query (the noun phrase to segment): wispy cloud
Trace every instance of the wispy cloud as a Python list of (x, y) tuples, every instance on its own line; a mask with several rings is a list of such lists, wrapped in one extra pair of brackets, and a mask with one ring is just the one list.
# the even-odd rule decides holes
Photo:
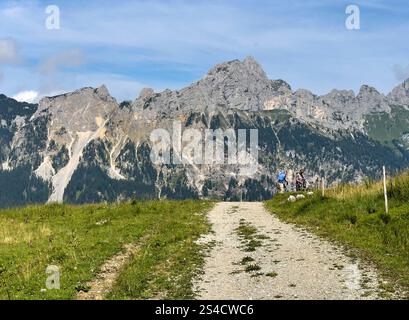
[(14, 40), (10, 39), (0, 39), (0, 64), (14, 64), (20, 62), (21, 60), (16, 43)]
[(70, 50), (58, 53), (48, 58), (40, 64), (38, 69), (41, 73), (46, 74), (51, 74), (68, 67), (77, 67), (81, 66), (84, 62), (84, 56), (80, 49), (73, 49), (75, 50)]
[(242, 0), (204, 1), (172, 0), (123, 0), (115, 4), (109, 0), (70, 1), (60, 0), (52, 1), (61, 8), (61, 29), (52, 31), (45, 29), (45, 5), (43, 1), (23, 0), (0, 2), (0, 39), (13, 39), (17, 53), (24, 58), (24, 64), (3, 68), (7, 81), (2, 83), (0, 90), (10, 94), (33, 88), (41, 93), (75, 89), (77, 85), (112, 84), (111, 91), (120, 99), (136, 97), (141, 86), (151, 86), (158, 90), (167, 87), (174, 88), (185, 85), (199, 78), (214, 64), (227, 60), (243, 57), (250, 54), (260, 61), (271, 78), (284, 78), (296, 88), (305, 87), (322, 94), (335, 87), (357, 89), (363, 82), (373, 85), (383, 91), (388, 91), (397, 83), (396, 72), (390, 70), (395, 65), (408, 65), (409, 42), (403, 40), (405, 34), (409, 33), (409, 8), (404, 0), (359, 0), (355, 1), (361, 8), (362, 29), (358, 31), (345, 30), (345, 8), (351, 1), (337, 0), (284, 1), (274, 0), (259, 0), (256, 6), (253, 2)]

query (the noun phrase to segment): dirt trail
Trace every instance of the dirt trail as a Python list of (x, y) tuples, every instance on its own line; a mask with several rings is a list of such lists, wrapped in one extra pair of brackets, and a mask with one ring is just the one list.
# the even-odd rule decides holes
[(90, 289), (86, 292), (81, 291), (77, 296), (77, 300), (103, 300), (110, 291), (114, 284), (119, 272), (138, 250), (138, 246), (133, 244), (129, 244), (124, 247), (124, 251), (114, 256), (106, 262), (104, 264), (101, 268), (101, 272), (87, 285)]
[[(203, 275), (193, 283), (199, 299), (321, 299), (379, 299), (379, 282), (377, 274), (374, 268), (366, 263), (346, 256), (343, 249), (292, 225), (281, 222), (274, 216), (268, 213), (261, 203), (219, 203), (208, 215), (209, 219), (213, 226), (214, 233), (199, 239), (203, 243), (215, 241), (215, 245), (206, 259)], [(247, 232), (247, 239), (240, 238), (237, 229), (240, 225), (242, 230), (249, 231), (257, 229), (257, 233)]]

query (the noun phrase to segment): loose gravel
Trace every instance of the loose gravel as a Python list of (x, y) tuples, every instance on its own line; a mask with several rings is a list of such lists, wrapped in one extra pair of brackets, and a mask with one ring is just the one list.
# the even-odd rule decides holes
[[(245, 300), (304, 299), (334, 300), (357, 299), (379, 299), (379, 279), (374, 267), (359, 259), (347, 256), (344, 249), (290, 224), (284, 223), (266, 211), (262, 203), (218, 203), (213, 210), (209, 212), (208, 217), (213, 227), (213, 232), (201, 238), (200, 243), (215, 243), (205, 262), (204, 273), (194, 281), (194, 288), (198, 299), (241, 299)], [(253, 227), (258, 231), (245, 237), (239, 231), (239, 227), (244, 225)], [(254, 251), (247, 251), (248, 243), (253, 240), (262, 242), (260, 246), (256, 246)]]

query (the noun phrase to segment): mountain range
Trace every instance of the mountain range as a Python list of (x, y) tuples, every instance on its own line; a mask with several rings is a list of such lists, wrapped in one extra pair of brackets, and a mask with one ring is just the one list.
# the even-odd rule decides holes
[[(322, 97), (306, 90), (293, 91), (290, 85), (282, 80), (270, 80), (254, 58), (249, 57), (242, 61), (236, 60), (216, 65), (200, 80), (180, 90), (156, 92), (152, 89), (143, 89), (136, 100), (118, 103), (104, 86), (97, 88), (83, 88), (77, 91), (43, 99), (37, 104), (21, 103), (0, 94), (0, 207), (6, 207), (33, 203), (56, 202), (78, 203), (111, 202), (132, 199), (161, 198), (177, 199), (190, 198), (209, 198), (229, 200), (260, 200), (270, 198), (276, 191), (275, 181), (278, 170), (305, 168), (310, 181), (325, 176), (330, 183), (356, 182), (379, 176), (384, 164), (391, 174), (409, 166), (409, 78), (386, 95), (364, 84), (356, 95), (353, 91), (334, 90)], [(248, 174), (237, 164), (201, 165), (155, 164), (150, 157), (152, 146), (150, 135), (154, 129), (163, 128), (171, 132), (175, 121), (181, 122), (184, 128), (205, 129), (258, 129), (258, 161), (255, 170)]]

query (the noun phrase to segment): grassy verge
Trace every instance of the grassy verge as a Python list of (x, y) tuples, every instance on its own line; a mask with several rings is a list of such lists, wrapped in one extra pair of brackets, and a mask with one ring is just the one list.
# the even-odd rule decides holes
[(265, 203), (266, 208), (283, 220), (303, 226), (315, 233), (329, 238), (356, 250), (360, 255), (376, 263), (379, 269), (391, 283), (388, 285), (384, 285), (384, 289), (394, 290), (394, 284), (400, 285), (406, 292), (409, 288), (409, 203), (407, 199), (409, 195), (409, 174), (404, 174), (388, 182), (388, 190), (390, 202), (390, 214), (385, 214), (382, 187), (381, 183), (368, 183), (358, 186), (342, 186), (329, 191), (324, 199), (318, 194), (293, 203), (287, 202), (288, 194), (278, 195), (273, 199)]
[[(129, 243), (138, 243), (140, 250), (121, 274), (111, 298), (125, 299), (130, 298), (150, 298), (160, 296), (164, 298), (188, 298), (192, 296), (191, 281), (203, 260), (203, 248), (194, 243), (201, 234), (209, 231), (209, 226), (203, 213), (211, 208), (212, 203), (203, 201), (150, 201), (115, 205), (96, 205), (78, 206), (58, 205), (36, 206), (0, 211), (0, 299), (73, 299), (79, 290), (86, 288), (87, 282), (94, 278), (105, 261), (122, 250), (123, 245)], [(61, 272), (61, 290), (44, 290), (47, 277), (45, 271), (48, 265), (57, 265)]]

